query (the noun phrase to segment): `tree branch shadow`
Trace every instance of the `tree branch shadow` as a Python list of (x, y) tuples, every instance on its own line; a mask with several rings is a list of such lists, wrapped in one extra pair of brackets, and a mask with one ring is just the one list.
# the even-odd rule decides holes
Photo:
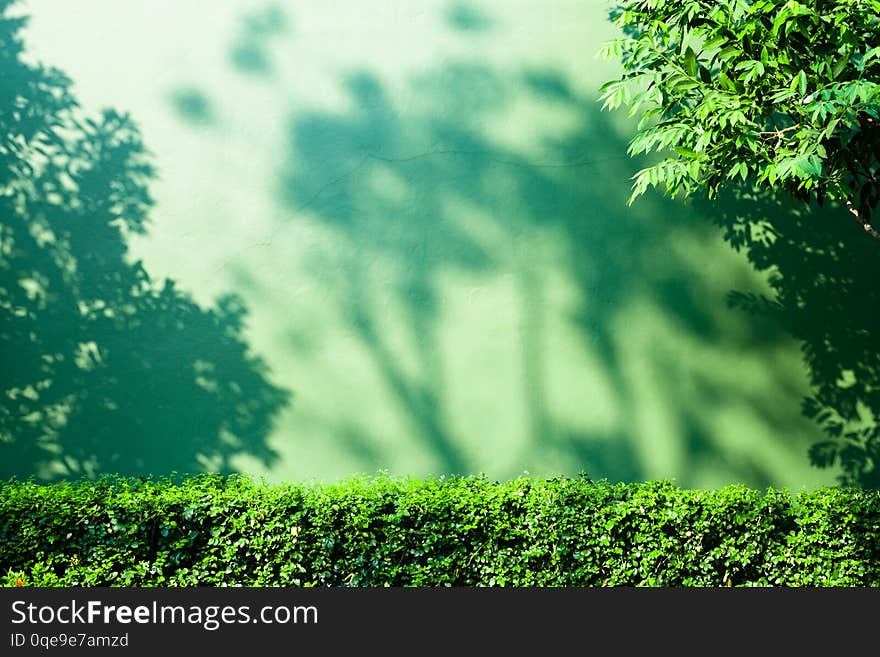
[(58, 71), (26, 63), (18, 31), (25, 21), (0, 15), (0, 66), (3, 80), (0, 102), (0, 358), (3, 376), (0, 398), (0, 477), (34, 477), (44, 480), (105, 474), (156, 474), (210, 470), (231, 472), (235, 456), (247, 454), (269, 465), (278, 457), (267, 441), (276, 414), (289, 402), (289, 392), (271, 383), (267, 365), (250, 351), (244, 339), (246, 308), (233, 294), (219, 298), (214, 307), (201, 307), (170, 280), (156, 280), (128, 256), (127, 237), (146, 232), (152, 201), (148, 187), (155, 174), (136, 127), (128, 117), (108, 110), (98, 119), (87, 118), (77, 107), (70, 81)]

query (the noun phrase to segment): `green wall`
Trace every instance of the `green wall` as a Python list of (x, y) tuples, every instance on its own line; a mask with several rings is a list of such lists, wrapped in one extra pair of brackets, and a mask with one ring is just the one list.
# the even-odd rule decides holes
[[(182, 467), (242, 469), (275, 481), (331, 480), (384, 469), (394, 476), (482, 472), (493, 478), (587, 473), (592, 477), (632, 481), (668, 477), (685, 486), (714, 487), (733, 482), (801, 488), (831, 483), (835, 473), (810, 467), (806, 450), (821, 434), (800, 412), (808, 381), (797, 344), (777, 327), (726, 305), (728, 291), (766, 291), (766, 281), (720, 238), (707, 203), (685, 204), (648, 196), (626, 207), (630, 177), (640, 166), (625, 155), (632, 123), (599, 110), (597, 87), (616, 71), (594, 53), (611, 34), (606, 3), (587, 0), (443, 2), (409, 0), (253, 2), (30, 0), (20, 10), (33, 15), (26, 35), (30, 56), (66, 70), (86, 111), (109, 106), (132, 113), (158, 170), (149, 233), (130, 239), (131, 252), (154, 276), (171, 278), (205, 307), (226, 291), (240, 294), (247, 309), (246, 335), (252, 350), (269, 364), (271, 382), (293, 394), (265, 437), (269, 451), (258, 455), (235, 436), (217, 436), (234, 447), (222, 464), (207, 449)], [(158, 474), (169, 470), (168, 450), (188, 437), (184, 433), (137, 445), (139, 470)], [(18, 473), (52, 477), (107, 470), (99, 447), (90, 467), (68, 461), (19, 464)], [(183, 401), (160, 409), (169, 431), (192, 409)], [(116, 449), (129, 449), (122, 430)]]

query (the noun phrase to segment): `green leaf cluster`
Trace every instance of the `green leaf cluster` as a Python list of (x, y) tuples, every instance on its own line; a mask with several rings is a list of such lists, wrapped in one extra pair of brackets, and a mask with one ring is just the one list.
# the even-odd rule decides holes
[(178, 480), (106, 479), (47, 485), (24, 481), (0, 484), (0, 569), (8, 586), (391, 586), (871, 586), (880, 585), (880, 493), (838, 488), (793, 494), (778, 490), (757, 491), (736, 485), (713, 491), (681, 489), (669, 482), (631, 484), (594, 482), (584, 477), (544, 480), (523, 478), (498, 483), (479, 477), (425, 480), (362, 478), (331, 485), (261, 485), (243, 477), (206, 475)]
[(833, 199), (848, 202), (867, 220), (880, 202), (880, 4), (877, 0), (735, 0), (666, 2), (662, 0), (627, 0), (612, 13), (624, 36), (605, 45), (599, 54), (622, 63), (623, 74), (601, 87), (604, 108), (630, 107), (630, 115), (640, 114), (639, 131), (630, 144), (630, 154), (658, 152), (664, 158), (636, 174), (631, 201), (652, 186), (673, 196), (705, 191), (711, 198), (725, 185), (746, 180), (788, 192), (800, 199)]

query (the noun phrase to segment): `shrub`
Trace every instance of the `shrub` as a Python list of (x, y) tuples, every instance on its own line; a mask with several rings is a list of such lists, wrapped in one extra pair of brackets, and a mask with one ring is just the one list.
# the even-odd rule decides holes
[(55, 484), (13, 481), (0, 484), (0, 568), (7, 586), (426, 586), (578, 586), (875, 586), (880, 584), (880, 493), (855, 489), (831, 488), (795, 494), (773, 489), (761, 492), (736, 485), (713, 491), (684, 490), (667, 481), (636, 484), (593, 482), (585, 478), (529, 479), (495, 482), (479, 477), (424, 480), (362, 477), (334, 485), (263, 485), (241, 476), (202, 475), (191, 478), (154, 480), (115, 478)]

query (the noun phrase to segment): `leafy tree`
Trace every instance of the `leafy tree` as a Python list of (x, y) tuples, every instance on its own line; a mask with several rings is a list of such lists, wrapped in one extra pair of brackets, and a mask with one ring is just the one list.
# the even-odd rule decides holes
[(229, 469), (232, 456), (245, 453), (269, 463), (276, 456), (265, 442), (275, 415), (285, 404), (289, 394), (268, 381), (266, 364), (251, 354), (242, 336), (245, 308), (231, 295), (218, 300), (216, 307), (202, 308), (169, 280), (154, 280), (140, 263), (128, 258), (127, 236), (145, 232), (151, 201), (147, 185), (154, 174), (136, 127), (128, 117), (109, 110), (93, 121), (79, 110), (68, 79), (59, 71), (26, 62), (19, 33), (26, 20), (8, 15), (10, 0), (0, 0), (0, 373), (0, 477), (34, 475), (50, 478), (79, 474), (191, 471), (208, 468)]
[[(636, 174), (630, 203), (651, 186), (674, 196), (704, 191), (712, 200), (711, 215), (733, 247), (745, 250), (754, 267), (769, 274), (772, 297), (735, 293), (730, 296), (734, 305), (775, 318), (800, 340), (814, 392), (804, 401), (804, 414), (820, 423), (828, 437), (810, 448), (811, 461), (819, 467), (842, 466), (841, 484), (880, 488), (880, 352), (877, 348), (880, 264), (875, 244), (850, 222), (839, 221), (842, 205), (875, 240), (880, 234), (870, 223), (880, 200), (880, 2), (873, 0), (756, 0), (683, 1), (631, 0), (618, 6), (612, 16), (625, 35), (604, 45), (603, 55), (620, 59), (624, 72), (603, 87), (605, 108), (629, 107), (630, 116), (639, 115), (638, 130), (628, 149), (634, 155), (655, 153), (659, 161)], [(824, 210), (815, 207), (832, 200)]]
[(605, 108), (629, 105), (631, 115), (641, 114), (638, 132), (630, 146), (631, 154), (662, 152), (666, 157), (635, 175), (633, 199), (652, 186), (674, 195), (703, 190), (711, 197), (733, 181), (747, 181), (787, 192), (800, 200), (836, 200), (842, 203), (871, 236), (880, 239), (870, 222), (880, 200), (880, 0), (682, 0), (630, 0), (619, 5), (612, 16), (625, 35), (604, 45), (602, 55), (620, 59), (624, 73), (602, 87)]

